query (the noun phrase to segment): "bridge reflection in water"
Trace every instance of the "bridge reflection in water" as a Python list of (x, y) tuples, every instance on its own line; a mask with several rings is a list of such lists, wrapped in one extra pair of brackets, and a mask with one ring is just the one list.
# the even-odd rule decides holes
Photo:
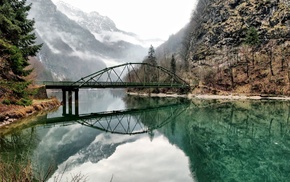
[(146, 133), (151, 132), (156, 129), (160, 128), (170, 122), (174, 120), (188, 108), (189, 103), (182, 104), (175, 104), (144, 108), (140, 109), (128, 109), (124, 110), (103, 112), (87, 114), (77, 115), (66, 115), (63, 117), (48, 118), (41, 124), (45, 124), (46, 127), (56, 126), (58, 125), (63, 126), (72, 125), (78, 123), (99, 130), (116, 134), (123, 134), (130, 135)]

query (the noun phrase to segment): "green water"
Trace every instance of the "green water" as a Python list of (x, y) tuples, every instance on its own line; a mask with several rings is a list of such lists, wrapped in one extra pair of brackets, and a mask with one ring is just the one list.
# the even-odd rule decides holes
[(1, 157), (7, 160), (31, 160), (36, 174), (43, 177), (50, 170), (47, 181), (70, 181), (72, 176), (79, 174), (85, 176), (87, 181), (119, 181), (198, 181), (202, 182), (219, 181), (290, 181), (290, 135), (289, 131), (290, 109), (290, 103), (285, 101), (237, 101), (215, 100), (190, 100), (184, 99), (128, 97), (121, 91), (99, 91), (85, 92), (81, 94), (80, 114), (116, 110), (126, 110), (134, 108), (134, 112), (98, 118), (81, 119), (77, 121), (63, 121), (58, 123), (40, 124), (49, 121), (48, 118), (62, 117), (62, 108), (45, 116), (34, 118), (35, 121), (11, 134), (1, 137), (0, 142)]

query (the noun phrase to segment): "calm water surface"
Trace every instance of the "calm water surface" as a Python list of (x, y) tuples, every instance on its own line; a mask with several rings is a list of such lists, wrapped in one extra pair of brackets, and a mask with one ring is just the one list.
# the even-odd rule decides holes
[[(49, 170), (48, 181), (70, 181), (72, 176), (80, 174), (86, 177), (87, 181), (101, 182), (112, 181), (125, 182), (132, 181), (162, 181), (166, 182), (217, 181), (288, 181), (290, 177), (290, 103), (283, 101), (244, 101), (194, 100), (167, 98), (153, 98), (127, 97), (123, 91), (115, 90), (93, 90), (89, 91), (82, 91), (80, 97), (80, 114), (84, 117), (73, 118), (52, 119), (62, 117), (62, 108), (45, 116), (33, 118), (33, 122), (8, 135), (2, 136), (0, 141), (2, 158), (9, 160), (13, 158), (31, 160), (35, 170), (35, 175), (44, 176)], [(83, 115), (92, 113), (116, 110), (120, 111), (104, 115)]]

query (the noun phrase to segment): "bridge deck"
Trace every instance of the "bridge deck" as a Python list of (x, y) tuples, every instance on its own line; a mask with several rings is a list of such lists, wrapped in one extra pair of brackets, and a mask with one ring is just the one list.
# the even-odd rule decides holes
[(60, 81), (62, 82), (46, 82), (42, 83), (46, 86), (47, 89), (69, 89), (88, 88), (188, 88), (188, 85), (175, 83), (159, 83), (155, 82), (151, 83), (147, 83), (127, 82), (90, 82), (82, 84), (83, 83), (79, 83), (64, 81)]

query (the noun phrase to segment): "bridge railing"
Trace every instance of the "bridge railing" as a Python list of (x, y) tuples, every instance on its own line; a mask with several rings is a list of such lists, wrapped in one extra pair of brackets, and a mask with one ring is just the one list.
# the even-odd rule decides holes
[(37, 81), (36, 84), (41, 85), (68, 85), (66, 86), (73, 85), (71, 84), (75, 82), (72, 81)]
[(56, 82), (50, 81), (46, 81), (42, 83), (48, 87), (63, 87), (82, 88), (114, 88), (118, 87), (119, 88), (138, 87), (144, 87), (142, 88), (151, 87), (155, 87), (153, 88), (160, 87), (165, 87), (172, 88), (170, 87), (177, 88), (184, 88), (188, 87), (188, 85), (177, 83), (169, 83), (147, 82), (140, 83), (138, 82), (91, 82), (83, 83), (79, 82), (78, 84), (75, 84), (75, 82), (69, 81), (64, 81)]

